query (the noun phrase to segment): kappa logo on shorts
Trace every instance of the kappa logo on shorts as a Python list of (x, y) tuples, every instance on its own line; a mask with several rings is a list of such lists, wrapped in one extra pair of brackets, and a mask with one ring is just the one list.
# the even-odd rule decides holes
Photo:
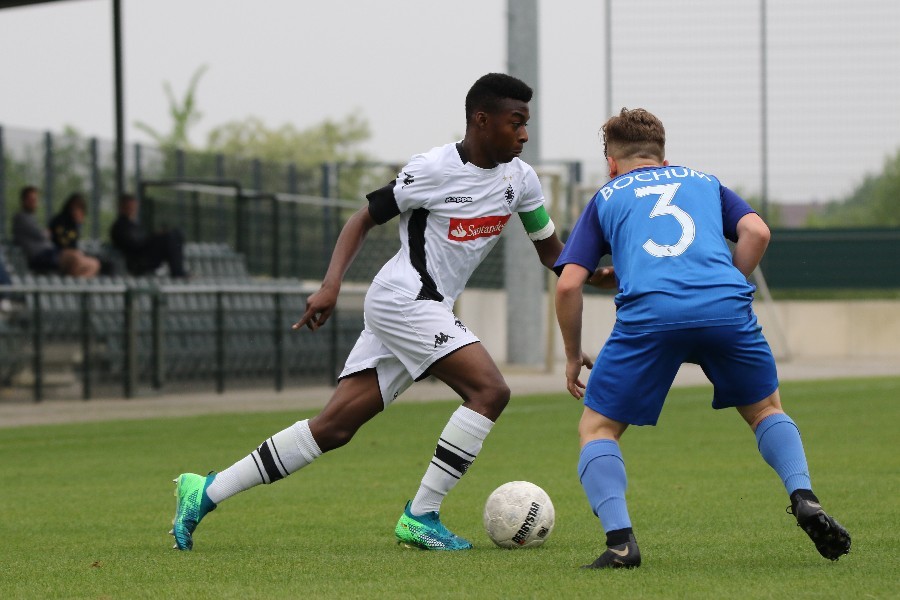
[(456, 318), (454, 324), (456, 326), (460, 329), (465, 332), (467, 332), (467, 330), (466, 326), (462, 323), (460, 319)]
[(468, 219), (451, 218), (449, 224), (448, 239), (455, 241), (468, 241), (480, 238), (497, 236), (501, 234), (511, 215), (498, 215)]
[(449, 336), (443, 332), (439, 332), (441, 333), (435, 335), (435, 339), (434, 348), (438, 348), (451, 339), (454, 339), (454, 336)]

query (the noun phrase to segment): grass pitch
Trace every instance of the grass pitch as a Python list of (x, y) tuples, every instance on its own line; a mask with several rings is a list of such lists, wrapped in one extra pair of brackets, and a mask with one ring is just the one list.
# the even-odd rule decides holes
[[(759, 457), (752, 434), (734, 410), (711, 411), (709, 388), (673, 389), (657, 428), (631, 428), (621, 442), (629, 476), (628, 501), (645, 564), (635, 571), (579, 571), (603, 550), (603, 533), (587, 505), (576, 475), (580, 403), (565, 395), (514, 398), (470, 471), (444, 503), (442, 515), (448, 527), (476, 544), (472, 551), (448, 554), (406, 550), (395, 545), (392, 531), (406, 500), (414, 494), (440, 431), (456, 403), (398, 404), (366, 426), (348, 447), (327, 455), (302, 472), (272, 486), (259, 487), (225, 502), (198, 527), (193, 553), (174, 552), (168, 531), (174, 508), (172, 478), (182, 472), (221, 469), (244, 456), (265, 438), (310, 413), (275, 413), (0, 429), (0, 598), (426, 598), (598, 598), (892, 598), (900, 589), (898, 572), (900, 505), (898, 501), (900, 378), (784, 383), (782, 393), (786, 408), (802, 430), (816, 493), (853, 536), (852, 552), (834, 564), (821, 558), (785, 508), (789, 501), (778, 478)], [(513, 552), (494, 547), (481, 527), (481, 509), (488, 494), (503, 482), (520, 479), (533, 481), (548, 491), (556, 507), (556, 527), (543, 548)]]

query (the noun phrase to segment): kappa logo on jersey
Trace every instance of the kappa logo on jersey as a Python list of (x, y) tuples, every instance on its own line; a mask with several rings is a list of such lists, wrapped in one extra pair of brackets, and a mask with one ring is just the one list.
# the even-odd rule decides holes
[(480, 238), (500, 235), (505, 225), (509, 219), (511, 215), (503, 215), (501, 216), (491, 216), (468, 219), (451, 218), (449, 226), (448, 239), (455, 241), (468, 241)]
[(454, 339), (454, 336), (449, 336), (443, 332), (439, 332), (441, 333), (435, 335), (435, 339), (434, 348), (438, 348), (451, 339)]
[(403, 186), (401, 186), (405, 188), (408, 185), (414, 182), (414, 176), (404, 171), (403, 170), (403, 175), (405, 176), (403, 180)]

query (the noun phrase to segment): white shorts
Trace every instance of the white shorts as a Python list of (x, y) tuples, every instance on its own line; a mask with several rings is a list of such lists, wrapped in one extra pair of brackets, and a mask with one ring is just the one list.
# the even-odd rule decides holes
[(479, 341), (444, 303), (431, 300), (414, 300), (373, 282), (364, 300), (364, 315), (365, 327), (350, 353), (340, 379), (373, 367), (376, 371), (382, 396), (386, 407), (413, 383), (425, 377), (432, 364), (462, 347)]

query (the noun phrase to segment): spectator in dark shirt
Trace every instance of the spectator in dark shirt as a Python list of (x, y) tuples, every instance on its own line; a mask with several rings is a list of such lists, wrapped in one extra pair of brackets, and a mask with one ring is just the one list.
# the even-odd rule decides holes
[(21, 210), (13, 216), (12, 227), (13, 243), (22, 249), (30, 269), (37, 272), (60, 272), (60, 251), (54, 245), (51, 239), (49, 230), (39, 224), (36, 214), (39, 190), (33, 186), (25, 186), (20, 193), (20, 200)]
[(168, 264), (169, 274), (173, 277), (186, 277), (183, 256), (184, 237), (179, 230), (173, 230), (149, 233), (137, 222), (139, 207), (138, 199), (130, 194), (123, 194), (119, 201), (119, 216), (111, 227), (110, 234), (113, 245), (124, 254), (128, 271), (134, 275), (140, 275), (153, 272), (164, 263)]
[(60, 212), (53, 217), (49, 224), (50, 232), (53, 243), (60, 253), (60, 270), (63, 274), (78, 277), (88, 278), (96, 276), (101, 271), (101, 261), (97, 258), (86, 254), (78, 248), (81, 229), (86, 213), (86, 202), (84, 196), (78, 193), (73, 193), (67, 199)]

